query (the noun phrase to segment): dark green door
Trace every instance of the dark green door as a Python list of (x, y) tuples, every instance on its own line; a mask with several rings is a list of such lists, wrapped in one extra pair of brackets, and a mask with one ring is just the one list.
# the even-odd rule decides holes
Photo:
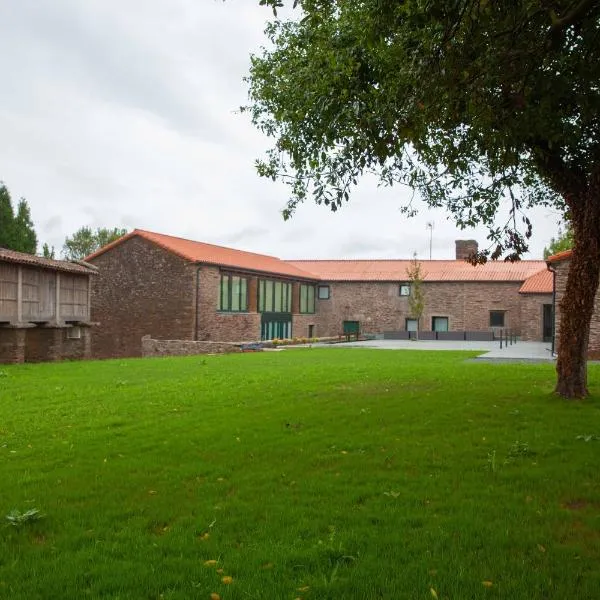
[(360, 329), (360, 323), (357, 321), (343, 321), (343, 332), (345, 335), (354, 334), (358, 334)]

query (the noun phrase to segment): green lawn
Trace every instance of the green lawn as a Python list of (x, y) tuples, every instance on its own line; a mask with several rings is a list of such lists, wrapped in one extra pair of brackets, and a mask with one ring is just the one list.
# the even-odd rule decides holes
[[(474, 599), (592, 599), (600, 595), (600, 368), (590, 365), (590, 383), (594, 396), (585, 403), (567, 403), (550, 395), (555, 374), (551, 365), (500, 365), (468, 362), (473, 353), (386, 351), (350, 349), (310, 349), (240, 355), (11, 366), (0, 366), (0, 597), (13, 600), (42, 598), (209, 599), (212, 592), (224, 599)], [(35, 508), (46, 517), (14, 527), (5, 518), (14, 508), (22, 513)]]

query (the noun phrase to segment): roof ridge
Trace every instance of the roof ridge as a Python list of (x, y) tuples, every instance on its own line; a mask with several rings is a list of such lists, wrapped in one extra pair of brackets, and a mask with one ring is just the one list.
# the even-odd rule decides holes
[(224, 245), (190, 239), (188, 238), (166, 234), (159, 233), (147, 230), (140, 229), (136, 229), (133, 231), (142, 234), (149, 234), (155, 236), (164, 237), (188, 242), (205, 246), (209, 246), (214, 248), (230, 250), (236, 252), (240, 252), (247, 254), (275, 259), (284, 262), (284, 260), (274, 255), (267, 254), (244, 250)]

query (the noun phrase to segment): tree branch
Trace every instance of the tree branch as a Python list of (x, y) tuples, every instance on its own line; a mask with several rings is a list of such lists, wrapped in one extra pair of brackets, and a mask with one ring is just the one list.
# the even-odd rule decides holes
[(550, 11), (552, 22), (551, 29), (551, 33), (557, 33), (563, 30), (570, 25), (578, 21), (582, 17), (583, 17), (588, 10), (597, 4), (597, 0), (580, 0), (582, 1), (563, 17), (559, 18), (554, 11)]

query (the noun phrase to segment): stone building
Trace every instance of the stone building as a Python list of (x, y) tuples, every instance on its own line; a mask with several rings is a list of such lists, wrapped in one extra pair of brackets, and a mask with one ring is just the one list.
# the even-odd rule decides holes
[(407, 336), (418, 327), (421, 336), (439, 339), (480, 339), (502, 329), (512, 329), (524, 339), (539, 340), (549, 337), (548, 308), (552, 303), (552, 283), (544, 261), (494, 262), (473, 267), (463, 259), (478, 247), (473, 240), (457, 241), (456, 260), (422, 260), (425, 312), (419, 323), (410, 317), (408, 301), (411, 291), (407, 275), (409, 260), (303, 260), (291, 261), (141, 230), (135, 230), (85, 259), (98, 268), (92, 291), (92, 320), (99, 323), (93, 334), (92, 351), (95, 357), (140, 356), (142, 337), (148, 335), (155, 339), (238, 342), (277, 338), (334, 336), (351, 331), (393, 337)]
[[(556, 333), (555, 348), (556, 352), (560, 343), (560, 336), (561, 310), (560, 305), (566, 289), (567, 278), (570, 266), (572, 250), (566, 250), (548, 258), (548, 266), (555, 274), (555, 329)], [(596, 294), (594, 308), (590, 324), (590, 329), (588, 347), (588, 358), (600, 359), (600, 288)]]
[(91, 289), (90, 280), (96, 273), (93, 267), (85, 264), (47, 259), (5, 249), (0, 249), (0, 362), (7, 363), (83, 358), (90, 358), (90, 305)]

